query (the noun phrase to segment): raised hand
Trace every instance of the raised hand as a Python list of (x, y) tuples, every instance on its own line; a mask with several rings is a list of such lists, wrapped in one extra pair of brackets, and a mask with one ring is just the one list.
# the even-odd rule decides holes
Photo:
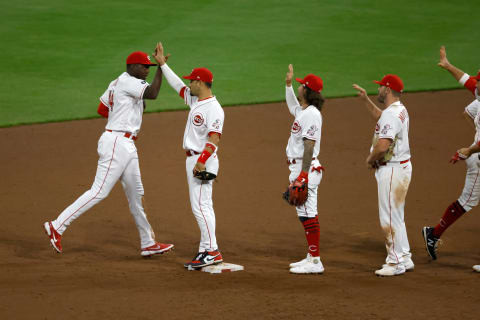
[(167, 54), (167, 56), (164, 56), (164, 50), (163, 46), (161, 42), (158, 42), (155, 49), (153, 56), (157, 62), (160, 66), (164, 64), (168, 61), (170, 54)]
[(287, 71), (285, 82), (286, 80), (286, 84), (289, 88), (292, 84), (293, 74), (293, 65), (291, 64), (290, 63), (288, 67), (289, 69), (288, 73)]
[(367, 95), (366, 90), (356, 84), (353, 84), (352, 86), (356, 91), (357, 89), (357, 93), (360, 98), (365, 99), (367, 98)]
[(447, 56), (445, 46), (441, 46), (440, 49), (440, 59), (438, 63), (438, 66), (443, 67), (441, 68), (447, 69), (447, 68), (450, 64), (447, 58)]

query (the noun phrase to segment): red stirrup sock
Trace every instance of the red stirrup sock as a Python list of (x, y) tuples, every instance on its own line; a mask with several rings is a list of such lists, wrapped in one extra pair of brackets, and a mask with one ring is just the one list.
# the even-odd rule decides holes
[(313, 218), (300, 217), (301, 222), (304, 227), (309, 250), (310, 255), (314, 257), (319, 257), (319, 250), (320, 230), (318, 216), (316, 216)]
[(445, 211), (440, 221), (434, 229), (433, 234), (436, 238), (440, 238), (440, 237), (447, 228), (451, 225), (467, 211), (457, 202), (459, 201), (456, 201), (451, 204), (448, 207)]

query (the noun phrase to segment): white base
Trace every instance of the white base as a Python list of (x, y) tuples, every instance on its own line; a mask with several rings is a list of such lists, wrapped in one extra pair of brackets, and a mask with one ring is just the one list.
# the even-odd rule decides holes
[(244, 270), (244, 267), (240, 265), (228, 263), (221, 263), (214, 265), (208, 266), (201, 268), (201, 271), (206, 272), (208, 272), (214, 274), (227, 272), (231, 272)]

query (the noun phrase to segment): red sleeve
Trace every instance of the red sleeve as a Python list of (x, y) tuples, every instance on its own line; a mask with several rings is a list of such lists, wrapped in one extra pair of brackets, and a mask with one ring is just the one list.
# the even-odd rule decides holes
[(474, 94), (475, 94), (475, 92), (477, 81), (474, 77), (471, 77), (465, 82), (464, 87), (466, 88)]
[(184, 98), (184, 95), (186, 87), (185, 85), (180, 91), (179, 93), (180, 97)]
[(101, 102), (100, 102), (98, 106), (97, 113), (103, 117), (106, 118), (108, 118), (109, 110), (109, 108)]
[(208, 134), (209, 137), (213, 135), (213, 134), (217, 134), (220, 138), (221, 137), (221, 133), (212, 131), (211, 130)]

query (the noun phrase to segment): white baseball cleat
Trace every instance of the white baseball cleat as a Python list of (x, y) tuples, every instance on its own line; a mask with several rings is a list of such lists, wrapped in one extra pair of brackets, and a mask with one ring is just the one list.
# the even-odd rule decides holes
[(292, 268), (290, 269), (290, 273), (299, 274), (321, 274), (324, 272), (324, 268), (322, 263), (319, 257), (306, 256), (308, 257), (306, 259), (307, 261), (300, 265)]
[[(406, 273), (407, 272), (410, 271), (413, 271), (415, 266), (414, 265), (413, 261), (410, 259), (406, 261), (401, 263), (405, 268)], [(387, 264), (383, 264), (382, 267), (383, 268), (387, 267), (389, 265)]]
[(311, 258), (312, 257), (310, 253), (308, 253), (306, 257), (302, 260), (297, 262), (292, 263), (288, 266), (291, 268), (297, 267), (302, 265), (309, 261)]
[(405, 266), (402, 264), (390, 265), (392, 264), (382, 265), (382, 269), (376, 270), (375, 273), (378, 276), (395, 276), (405, 274), (406, 270)]
[(472, 267), (474, 271), (479, 272), (480, 272), (480, 265), (475, 265)]

